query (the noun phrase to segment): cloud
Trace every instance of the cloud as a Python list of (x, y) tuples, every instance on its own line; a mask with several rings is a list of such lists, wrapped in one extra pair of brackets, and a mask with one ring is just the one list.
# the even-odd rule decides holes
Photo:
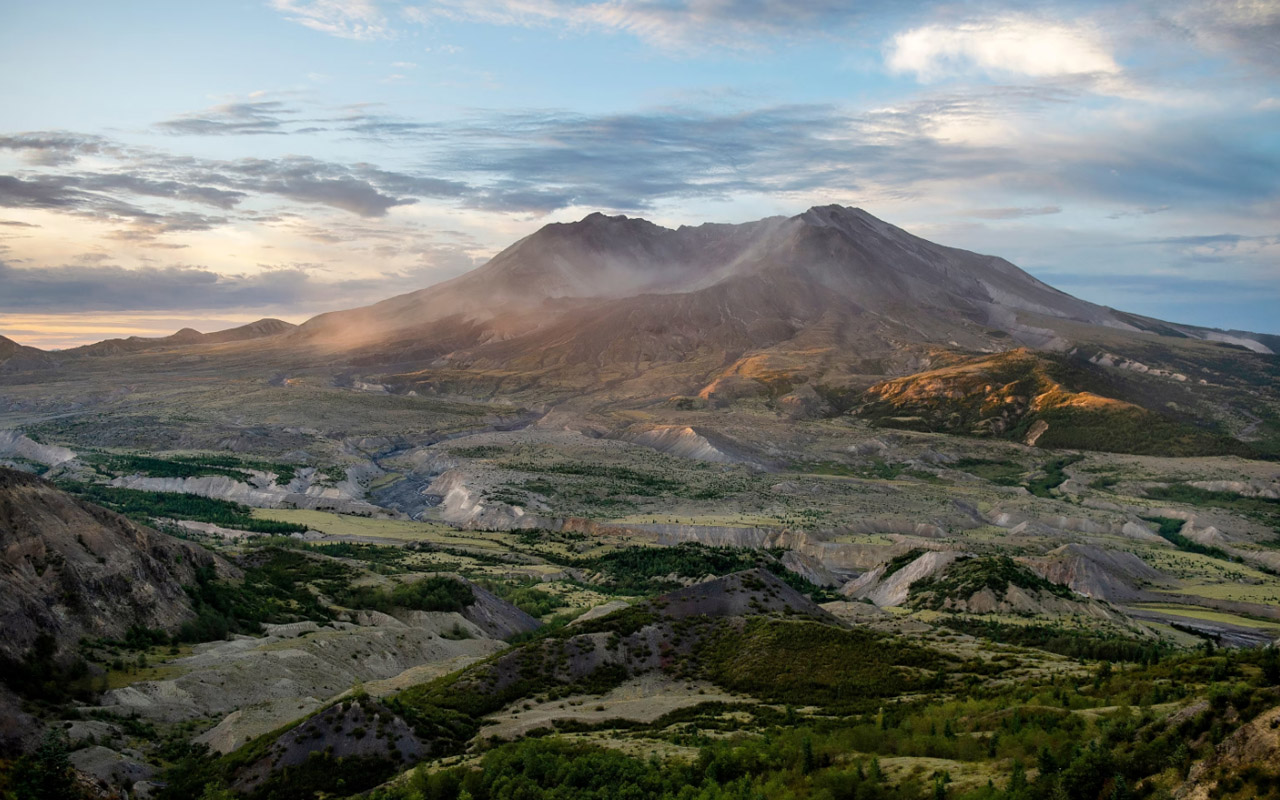
[(644, 212), (665, 201), (756, 194), (851, 192), (875, 189), (896, 197), (923, 196), (947, 181), (980, 181), (993, 188), (1028, 189), (1046, 198), (1044, 204), (975, 210), (972, 217), (994, 219), (1054, 213), (1066, 196), (1130, 203), (1141, 211), (1163, 209), (1171, 198), (1192, 207), (1230, 200), (1250, 202), (1276, 196), (1278, 159), (1252, 146), (1247, 137), (1220, 136), (1215, 122), (1172, 126), (1136, 121), (1068, 135), (1026, 127), (1021, 121), (1071, 105), (1082, 90), (1056, 84), (1004, 85), (933, 93), (892, 107), (857, 112), (834, 105), (772, 106), (722, 114), (697, 108), (669, 107), (618, 114), (581, 114), (556, 110), (478, 113), (451, 121), (429, 122), (380, 115), (365, 107), (325, 117), (332, 131), (379, 141), (393, 139), (417, 147), (418, 170), (393, 171), (370, 164), (343, 165), (304, 158), (209, 163), (203, 171), (184, 167), (185, 180), (252, 194), (270, 193), (375, 217), (417, 198), (452, 200), (463, 206), (491, 211), (546, 213), (573, 206)]
[(271, 0), (270, 5), (290, 20), (317, 31), (342, 38), (367, 41), (391, 37), (392, 31), (386, 17), (374, 0)]
[(159, 123), (155, 126), (169, 133), (189, 135), (255, 135), (270, 134), (279, 135), (300, 131), (288, 129), (290, 118), (298, 112), (279, 100), (227, 103), (214, 106), (199, 112), (188, 113)]
[(127, 225), (126, 229), (113, 232), (112, 237), (123, 240), (145, 241), (166, 233), (208, 230), (226, 222), (226, 218), (179, 211), (159, 212), (149, 211), (110, 195), (86, 189), (105, 189), (132, 190), (169, 197), (191, 197), (190, 189), (199, 190), (205, 187), (186, 187), (176, 184), (160, 187), (125, 176), (99, 176), (85, 179), (72, 176), (44, 176), (28, 180), (0, 174), (0, 207), (63, 211), (85, 217), (118, 222)]
[[(399, 180), (401, 186), (414, 184), (425, 196), (427, 186), (415, 180), (413, 176), (403, 176), (387, 173), (365, 165), (347, 166), (303, 156), (288, 156), (278, 159), (249, 159), (201, 164), (192, 173), (193, 177), (207, 176), (242, 190), (277, 195), (294, 200), (325, 205), (366, 217), (384, 216), (390, 208), (418, 202), (416, 197), (395, 196), (378, 183), (378, 178)], [(433, 187), (440, 192), (448, 191), (447, 181)]]
[(1262, 147), (1250, 137), (1210, 119), (1166, 124), (1157, 121), (1146, 125), (1131, 125), (1060, 143), (1051, 155), (1056, 162), (1044, 173), (1097, 199), (1128, 203), (1157, 212), (1166, 204), (1181, 208), (1199, 207), (1220, 210), (1223, 205), (1239, 208), (1280, 199), (1280, 154)]
[(963, 213), (963, 215), (976, 218), (996, 220), (1011, 219), (1035, 216), (1051, 215), (1061, 213), (1061, 207), (1055, 205), (1039, 207), (1015, 207), (975, 209)]
[(935, 2), (916, 0), (896, 3), (880, 0), (854, 3), (846, 0), (809, 0), (801, 4), (787, 0), (614, 0), (579, 2), (572, 0), (434, 0), (405, 8), (406, 18), (425, 24), (439, 18), (506, 26), (537, 27), (557, 27), (563, 30), (600, 31), (630, 35), (659, 48), (671, 50), (701, 49), (710, 46), (754, 46), (769, 38), (826, 35), (883, 12), (895, 13), (932, 6)]
[(95, 192), (120, 192), (151, 197), (164, 198), (207, 205), (226, 210), (234, 207), (248, 196), (245, 192), (225, 189), (170, 179), (155, 179), (129, 174), (103, 173), (81, 173), (65, 176), (64, 180), (77, 188)]
[(1272, 75), (1280, 74), (1280, 3), (1275, 0), (1186, 0), (1159, 5), (1158, 12), (1167, 23), (1203, 49), (1224, 55)]
[(271, 269), (253, 274), (225, 275), (201, 267), (180, 265), (134, 269), (111, 266), (64, 266), (44, 268), (19, 268), (0, 261), (0, 312), (142, 311), (172, 309), (225, 309), (335, 302), (387, 291), (386, 282), (366, 279), (328, 282), (317, 280), (309, 270), (293, 267)]
[(1144, 206), (1133, 209), (1117, 211), (1107, 215), (1107, 218), (1113, 220), (1134, 217), (1142, 217), (1169, 211), (1172, 207), (1167, 204), (1156, 206)]
[(1268, 202), (1280, 195), (1280, 160), (1233, 126), (1208, 117), (1177, 125), (1132, 118), (1071, 132), (1026, 121), (1072, 106), (1082, 90), (1052, 82), (957, 89), (932, 93), (891, 107), (858, 111), (835, 105), (779, 105), (725, 113), (689, 107), (664, 107), (617, 114), (584, 114), (558, 110), (479, 112), (454, 120), (427, 122), (381, 115), (371, 106), (304, 114), (282, 102), (253, 100), (217, 106), (169, 121), (183, 132), (288, 130), (321, 121), (331, 134), (411, 144), (416, 163), (412, 169), (393, 169), (367, 162), (343, 163), (303, 155), (225, 160), (181, 156), (159, 150), (127, 149), (110, 141), (61, 132), (20, 134), (0, 141), (61, 152), (97, 147), (96, 171), (51, 168), (0, 177), (0, 206), (49, 209), (127, 221), (138, 237), (183, 229), (192, 219), (242, 219), (283, 210), (280, 201), (324, 206), (366, 218), (384, 217), (393, 209), (430, 199), (487, 211), (545, 214), (570, 206), (644, 212), (664, 202), (757, 195), (927, 197), (960, 182), (1043, 200), (970, 211), (976, 219), (1002, 219), (1054, 213), (1066, 198), (1103, 199), (1139, 210)]
[(83, 155), (102, 155), (119, 156), (119, 147), (103, 137), (64, 131), (41, 132), (22, 133), (0, 136), (0, 150), (11, 150), (21, 153), (28, 163), (37, 166), (60, 166), (73, 163)]
[(583, 115), (552, 111), (494, 115), (466, 121), (455, 128), (435, 165), (465, 175), (478, 189), (464, 201), (479, 208), (546, 212), (572, 205), (628, 210), (646, 209), (663, 198), (724, 197), (735, 191), (781, 191), (828, 182), (856, 183), (850, 163), (868, 161), (876, 145), (847, 140), (849, 119), (833, 108), (822, 106), (788, 106), (724, 115), (677, 109), (618, 115)]
[(988, 75), (1017, 75), (1035, 78), (1117, 74), (1121, 71), (1099, 32), (1085, 25), (1074, 25), (1019, 16), (953, 25), (928, 25), (908, 30), (895, 35), (887, 47), (886, 64), (892, 72), (913, 74), (923, 82), (952, 76), (976, 73)]
[[(382, 217), (394, 208), (416, 203), (423, 198), (460, 198), (472, 190), (466, 183), (435, 176), (389, 170), (367, 163), (345, 164), (304, 156), (219, 160), (179, 156), (157, 150), (125, 149), (100, 140), (94, 145), (107, 164), (95, 171), (56, 169), (71, 164), (74, 159), (58, 158), (42, 170), (14, 175), (0, 175), (0, 207), (49, 210), (126, 223), (132, 230), (115, 234), (116, 238), (138, 240), (174, 231), (201, 230), (227, 222), (229, 217), (212, 217), (183, 208), (188, 204), (236, 212), (245, 200), (264, 196), (334, 208), (363, 217)], [(83, 139), (72, 135), (25, 134), (6, 138), (24, 148), (41, 147), (56, 153), (76, 148)]]
[(1217, 263), (1228, 262), (1236, 264), (1248, 263), (1264, 267), (1276, 277), (1280, 275), (1274, 268), (1280, 255), (1280, 235), (1248, 235), (1223, 233), (1217, 234), (1169, 237), (1141, 242), (1136, 244), (1162, 245), (1171, 249), (1186, 261), (1204, 263)]

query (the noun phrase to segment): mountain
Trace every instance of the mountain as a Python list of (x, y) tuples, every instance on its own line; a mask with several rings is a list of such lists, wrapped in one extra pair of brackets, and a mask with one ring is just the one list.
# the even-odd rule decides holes
[(133, 625), (172, 631), (195, 615), (183, 585), (194, 585), (197, 568), (206, 567), (227, 575), (233, 570), (204, 548), (158, 533), (107, 510), (79, 500), (26, 473), (0, 467), (0, 628), (5, 634), (0, 641), (0, 656), (19, 659), (31, 648), (40, 634), (49, 634), (60, 649), (73, 648), (82, 637), (119, 638)]
[(59, 356), (72, 358), (85, 356), (98, 357), (120, 355), (151, 350), (168, 349), (185, 346), (215, 344), (246, 341), (279, 335), (298, 327), (290, 323), (276, 319), (266, 318), (239, 327), (206, 334), (191, 328), (184, 328), (166, 337), (143, 337), (135, 336), (111, 339), (58, 352)]
[[(305, 323), (287, 338), (328, 351), (352, 352), (361, 365), (430, 364), (433, 372), (454, 368), (518, 377), (502, 389), (528, 379), (576, 388), (630, 380), (663, 364), (686, 363), (676, 378), (701, 380), (691, 391), (710, 393), (775, 372), (814, 374), (904, 374), (930, 358), (930, 348), (999, 352), (1016, 345), (1059, 351), (1069, 347), (1064, 325), (1140, 335), (1145, 331), (1192, 339), (1219, 338), (1263, 353), (1271, 350), (1255, 338), (1144, 320), (1074, 298), (1047, 285), (1003, 259), (933, 244), (854, 208), (828, 206), (788, 218), (770, 218), (746, 224), (664, 228), (643, 220), (594, 214), (577, 223), (549, 225), (508, 248), (485, 265), (456, 279), (359, 309), (321, 315)], [(682, 382), (658, 379), (662, 392)]]
[[(862, 343), (872, 338), (946, 344), (958, 336), (966, 346), (990, 346), (993, 332), (1008, 334), (1037, 347), (1053, 341), (1053, 333), (1019, 323), (1022, 313), (1136, 331), (1111, 311), (1056, 291), (1004, 260), (929, 243), (855, 208), (816, 207), (793, 218), (771, 218), (739, 225), (712, 224), (671, 230), (643, 220), (594, 214), (577, 223), (549, 225), (508, 248), (479, 269), (451, 281), (356, 310), (323, 315), (305, 323), (294, 335), (343, 349), (375, 347), (386, 360), (412, 348), (444, 355), (460, 347), (469, 351), (453, 358), (486, 365), (530, 361), (544, 368), (555, 363), (677, 361), (706, 350), (730, 356), (814, 336), (828, 345)], [(536, 359), (520, 358), (536, 349)]]
[[(1092, 304), (1052, 288), (1004, 259), (937, 245), (854, 208), (826, 206), (789, 218), (668, 229), (643, 220), (593, 214), (576, 223), (548, 225), (459, 278), (367, 307), (317, 316), (278, 342), (345, 360), (396, 391), (546, 399), (586, 395), (605, 402), (685, 397), (709, 407), (760, 399), (791, 414), (829, 414), (860, 407), (888, 424), (1035, 439), (1042, 423), (1060, 422), (1045, 444), (1079, 446), (1069, 433), (1099, 414), (1140, 436), (1119, 436), (1109, 449), (1146, 451), (1171, 435), (1199, 453), (1207, 435), (1215, 452), (1236, 452), (1219, 438), (1249, 428), (1253, 394), (1261, 388), (1271, 398), (1280, 380), (1273, 337), (1164, 322)], [(969, 411), (951, 413), (959, 398)], [(992, 405), (995, 394), (1011, 402)]]

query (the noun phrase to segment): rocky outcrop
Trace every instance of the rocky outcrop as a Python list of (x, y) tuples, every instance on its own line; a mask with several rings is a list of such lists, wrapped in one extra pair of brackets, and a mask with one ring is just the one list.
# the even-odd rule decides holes
[(804, 578), (814, 585), (828, 587), (838, 587), (844, 582), (833, 571), (829, 569), (818, 559), (808, 554), (793, 550), (789, 550), (783, 554), (780, 560), (782, 564), (787, 570)]
[(375, 612), (358, 612), (350, 622), (336, 622), (322, 626), (312, 623), (267, 627), (267, 635), (259, 638), (243, 637), (197, 645), (194, 654), (170, 663), (179, 676), (164, 680), (142, 682), (104, 693), (102, 705), (113, 712), (172, 723), (205, 716), (219, 717), (241, 709), (269, 709), (274, 716), (264, 729), (268, 730), (299, 716), (297, 705), (327, 701), (359, 682), (385, 681), (422, 665), (442, 663), (456, 664), (459, 658), (478, 660), (502, 649), (502, 643), (486, 636), (485, 630), (458, 613), (411, 612), (402, 619)]
[(1223, 480), (1190, 482), (1190, 486), (1207, 491), (1229, 493), (1249, 497), (1272, 499), (1280, 499), (1280, 482), (1274, 479), (1268, 483), (1260, 480), (1244, 481), (1231, 481)]
[(1050, 619), (1063, 616), (1086, 617), (1113, 622), (1122, 622), (1125, 616), (1101, 603), (1081, 597), (1066, 597), (1045, 591), (1009, 584), (1001, 593), (989, 588), (984, 588), (967, 596), (947, 598), (939, 607), (943, 610), (958, 613), (1032, 616)]
[(259, 508), (292, 508), (322, 510), (361, 516), (373, 516), (387, 513), (381, 509), (361, 499), (362, 490), (357, 482), (345, 480), (335, 486), (324, 486), (307, 480), (294, 482), (285, 487), (277, 486), (265, 473), (257, 473), (253, 484), (221, 475), (183, 478), (150, 477), (139, 475), (120, 476), (112, 480), (109, 485), (129, 489), (190, 494), (238, 503)]
[(653, 427), (637, 432), (624, 434), (622, 438), (627, 441), (678, 457), (718, 463), (740, 463), (749, 461), (744, 457), (736, 456), (729, 451), (716, 446), (708, 437), (691, 427), (670, 425)]
[(156, 774), (157, 768), (146, 763), (143, 755), (136, 751), (122, 753), (100, 745), (94, 745), (70, 753), (71, 764), (77, 771), (92, 778), (103, 785), (131, 787), (137, 782), (148, 780)]
[[(333, 705), (277, 738), (261, 757), (246, 765), (236, 773), (232, 784), (238, 791), (249, 792), (272, 778), (279, 780), (284, 769), (301, 767), (318, 753), (335, 765), (341, 760), (364, 761), (366, 766), (361, 777), (371, 781), (369, 785), (354, 788), (370, 788), (391, 775), (403, 760), (413, 763), (430, 754), (431, 744), (419, 738), (413, 727), (387, 707), (369, 697), (359, 697)], [(367, 775), (374, 770), (384, 770), (386, 774)]]
[(474, 601), (460, 612), (463, 617), (483, 631), (487, 637), (495, 639), (508, 639), (516, 635), (530, 632), (542, 626), (537, 619), (474, 583), (458, 576), (453, 576), (471, 588)]
[(447, 470), (437, 477), (426, 487), (425, 492), (440, 498), (438, 513), (443, 521), (468, 529), (505, 530), (544, 527), (558, 527), (557, 523), (526, 512), (525, 508), (486, 499), (483, 493), (469, 484), (468, 475), (461, 470)]
[(0, 458), (17, 458), (53, 467), (75, 459), (75, 454), (70, 448), (40, 444), (17, 431), (0, 431)]
[(1148, 586), (1165, 586), (1171, 583), (1170, 579), (1132, 553), (1073, 543), (1062, 546), (1039, 558), (1025, 559), (1025, 564), (1048, 581), (1068, 586), (1077, 593), (1094, 599), (1112, 602), (1127, 602), (1140, 599)]
[(133, 624), (172, 631), (194, 615), (183, 585), (194, 583), (196, 567), (212, 567), (226, 578), (236, 573), (234, 569), (205, 549), (141, 526), (117, 514), (73, 498), (48, 483), (27, 474), (0, 468), (0, 631), (0, 654), (22, 655), (42, 632), (53, 635), (62, 646), (73, 645), (82, 637), (117, 637)]
[[(1254, 782), (1257, 777), (1272, 784), (1280, 778), (1280, 705), (1261, 714), (1235, 731), (1220, 744), (1213, 755), (1193, 765), (1186, 780), (1174, 793), (1175, 800), (1208, 800), (1221, 795), (1216, 791), (1226, 780), (1233, 782), (1247, 792), (1251, 785), (1255, 787), (1262, 785)], [(1242, 772), (1251, 775), (1245, 780), (1241, 780)], [(1231, 796), (1254, 796), (1241, 793)]]

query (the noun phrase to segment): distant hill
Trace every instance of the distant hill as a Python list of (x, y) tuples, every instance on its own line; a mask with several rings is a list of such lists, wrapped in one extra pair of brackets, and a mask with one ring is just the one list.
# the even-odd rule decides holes
[(32, 371), (49, 369), (57, 366), (57, 362), (47, 353), (38, 349), (21, 345), (8, 338), (0, 336), (0, 373)]
[(59, 357), (74, 358), (86, 356), (99, 357), (127, 354), (150, 350), (169, 349), (177, 347), (245, 341), (274, 336), (287, 332), (297, 327), (291, 323), (276, 319), (266, 318), (239, 327), (206, 334), (191, 328), (184, 328), (166, 337), (139, 337), (115, 338), (58, 352)]

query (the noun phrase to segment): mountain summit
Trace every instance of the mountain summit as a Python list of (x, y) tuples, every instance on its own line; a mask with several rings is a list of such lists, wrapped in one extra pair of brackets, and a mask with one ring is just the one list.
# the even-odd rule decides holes
[(1093, 324), (1129, 327), (1109, 311), (1052, 289), (1003, 259), (942, 246), (920, 239), (857, 208), (825, 205), (790, 218), (776, 217), (738, 225), (714, 224), (668, 229), (643, 220), (595, 213), (576, 223), (548, 225), (504, 250), (485, 265), (454, 280), (353, 311), (322, 315), (303, 325), (301, 334), (351, 343), (408, 331), (447, 317), (462, 317), (472, 321), (510, 317), (511, 312), (543, 311), (533, 326), (539, 328), (549, 306), (564, 310), (575, 300), (618, 300), (639, 295), (675, 295), (705, 292), (707, 302), (720, 302), (722, 293), (751, 294), (751, 286), (766, 288), (779, 309), (797, 310), (797, 303), (820, 313), (842, 305), (850, 313), (881, 313), (884, 309), (941, 311), (966, 320), (1004, 327), (1011, 312), (1023, 311)]
[(526, 387), (627, 396), (689, 394), (727, 398), (773, 384), (773, 391), (799, 383), (870, 384), (879, 378), (910, 374), (946, 362), (943, 353), (990, 354), (1021, 347), (1062, 352), (1081, 342), (1160, 333), (1182, 339), (1223, 339), (1262, 353), (1270, 350), (1261, 340), (1144, 319), (1083, 301), (1050, 287), (1006, 260), (928, 242), (855, 207), (820, 206), (793, 217), (773, 217), (742, 224), (707, 224), (669, 229), (641, 219), (593, 214), (575, 223), (548, 225), (504, 250), (480, 268), (452, 280), (362, 308), (316, 316), (282, 339), (331, 355), (350, 357), (359, 367), (393, 373), (404, 386), (502, 394)]

